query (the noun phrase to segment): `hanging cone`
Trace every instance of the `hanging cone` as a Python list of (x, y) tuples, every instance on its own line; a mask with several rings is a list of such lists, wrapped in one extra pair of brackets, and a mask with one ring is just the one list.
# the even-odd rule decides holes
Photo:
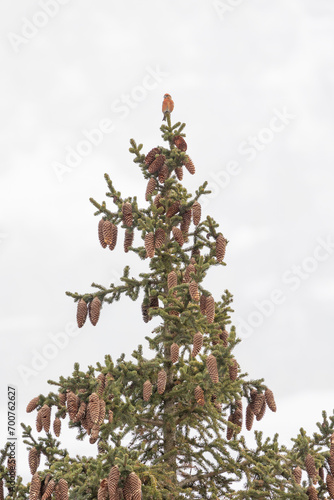
[(4, 492), (3, 479), (0, 479), (0, 500), (4, 500)]
[(101, 306), (102, 304), (99, 298), (98, 297), (94, 297), (89, 306), (89, 314), (90, 320), (93, 326), (95, 326), (97, 323), (99, 319)]
[(127, 202), (123, 204), (122, 209), (123, 217), (123, 221), (124, 225), (129, 227), (131, 226), (133, 222), (132, 207), (131, 203)]
[(40, 463), (40, 452), (34, 447), (33, 447), (29, 450), (28, 461), (31, 474), (32, 475), (34, 475), (36, 472)]
[(187, 144), (183, 137), (180, 135), (178, 135), (174, 137), (173, 141), (176, 147), (181, 151), (185, 152), (187, 149)]
[(201, 218), (201, 206), (199, 202), (197, 201), (195, 201), (192, 206), (193, 223), (197, 226), (200, 222)]
[(189, 283), (191, 278), (191, 273), (195, 273), (196, 271), (195, 266), (193, 264), (189, 264), (186, 269), (184, 273), (183, 280), (184, 283)]
[(193, 281), (192, 280), (189, 284), (189, 293), (191, 297), (195, 302), (199, 302), (200, 298), (200, 296), (198, 290), (198, 286), (197, 282)]
[(331, 455), (327, 458), (328, 464), (330, 468), (331, 473), (334, 477), (334, 457)]
[(172, 363), (176, 363), (178, 361), (179, 357), (179, 346), (175, 343), (173, 343), (170, 348), (170, 353), (171, 361)]
[(114, 224), (112, 224), (112, 242), (109, 246), (109, 248), (111, 251), (114, 250), (115, 246), (116, 246), (117, 240), (118, 229), (116, 225)]
[(191, 254), (193, 258), (194, 257), (200, 256), (200, 249), (197, 247), (193, 247), (192, 250)]
[(202, 333), (198, 332), (194, 334), (193, 341), (193, 347), (192, 351), (191, 356), (194, 357), (199, 353), (203, 345), (203, 337)]
[(165, 243), (166, 235), (165, 231), (161, 228), (158, 228), (155, 233), (154, 241), (155, 243), (155, 247), (156, 249), (161, 248), (164, 243)]
[(41, 432), (43, 428), (42, 418), (41, 413), (41, 409), (37, 412), (36, 423), (36, 428), (37, 432)]
[(90, 444), (95, 444), (99, 436), (100, 427), (98, 423), (94, 423), (92, 427), (91, 432), (90, 438), (89, 440)]
[(148, 313), (149, 305), (143, 303), (141, 307), (142, 307), (142, 316), (145, 323), (149, 322), (152, 318), (150, 317)]
[(160, 154), (160, 149), (157, 147), (155, 147), (147, 154), (144, 161), (148, 166), (154, 161), (157, 154)]
[(59, 403), (61, 406), (65, 406), (66, 400), (66, 393), (61, 393), (61, 391), (58, 395)]
[(334, 479), (332, 475), (331, 474), (327, 474), (326, 481), (327, 489), (329, 493), (331, 498), (334, 499)]
[(176, 167), (175, 169), (175, 173), (179, 181), (180, 179), (180, 182), (183, 178), (183, 170), (182, 166), (180, 167)]
[(88, 309), (87, 304), (82, 298), (78, 301), (77, 310), (77, 323), (79, 328), (81, 328), (84, 324), (86, 320)]
[(219, 333), (219, 338), (222, 340), (224, 347), (228, 347), (228, 340), (229, 334), (224, 328), (220, 334)]
[(105, 418), (106, 410), (106, 404), (104, 400), (103, 399), (99, 399), (99, 415), (98, 424), (101, 425), (103, 424)]
[(108, 412), (108, 422), (111, 424), (113, 421), (113, 412), (114, 411), (110, 410)]
[(156, 181), (154, 177), (151, 177), (148, 182), (145, 195), (145, 200), (148, 201), (152, 195), (154, 191), (156, 188)]
[(180, 201), (175, 201), (168, 209), (166, 215), (169, 218), (173, 217), (175, 215), (179, 212), (180, 208)]
[(232, 364), (229, 367), (229, 376), (231, 381), (233, 381), (237, 379), (238, 373), (238, 366), (237, 362), (234, 357), (232, 360)]
[(318, 497), (316, 489), (315, 490), (314, 486), (309, 486), (306, 492), (310, 500), (318, 500)]
[(53, 424), (53, 428), (54, 434), (58, 437), (60, 436), (61, 428), (61, 421), (59, 417), (56, 417)]
[(217, 397), (214, 393), (211, 397), (211, 401), (214, 405), (215, 409), (220, 412), (221, 412), (222, 408), (222, 404), (216, 401), (217, 399)]
[(51, 409), (48, 405), (44, 404), (40, 411), (41, 413), (42, 423), (43, 429), (44, 427), (45, 432), (49, 432), (50, 428), (51, 418)]
[(149, 301), (149, 307), (152, 308), (158, 308), (159, 306), (159, 300), (157, 296), (151, 296), (149, 299), (150, 303)]
[(134, 237), (134, 232), (127, 229), (126, 228), (125, 234), (124, 245), (124, 249), (125, 253), (127, 253), (132, 245)]
[(194, 390), (194, 394), (196, 401), (200, 406), (204, 406), (205, 402), (204, 397), (204, 393), (201, 387), (199, 385), (197, 386), (196, 386)]
[(248, 404), (246, 408), (246, 428), (249, 432), (252, 428), (252, 427), (254, 420), (254, 414), (252, 408), (250, 404)]
[(302, 474), (302, 470), (298, 465), (297, 467), (293, 469), (292, 473), (295, 480), (297, 484), (301, 484)]
[(47, 484), (41, 500), (46, 500), (50, 499), (52, 494), (55, 489), (55, 487), (56, 483), (55, 483), (54, 479), (51, 478), (48, 482)]
[(147, 379), (143, 385), (143, 397), (144, 401), (148, 401), (150, 398), (152, 394), (152, 385), (150, 381), (148, 380)]
[(200, 310), (201, 314), (205, 315), (206, 313), (206, 296), (202, 294), (200, 297)]
[(226, 248), (226, 241), (222, 234), (220, 233), (219, 233), (216, 239), (216, 257), (218, 262), (220, 262), (224, 259)]
[(324, 467), (320, 467), (318, 471), (318, 474), (323, 482), (325, 482), (325, 469)]
[(74, 420), (78, 410), (78, 397), (71, 391), (70, 390), (67, 394), (67, 409), (69, 414), (70, 420)]
[(108, 245), (112, 244), (112, 223), (108, 220), (104, 220), (102, 226), (102, 231), (105, 244)]
[(98, 423), (99, 419), (99, 407), (100, 409), (99, 402), (99, 398), (97, 394), (96, 393), (92, 393), (89, 397), (88, 409), (91, 419), (93, 423)]
[(166, 387), (167, 375), (165, 371), (166, 370), (161, 370), (158, 372), (157, 389), (157, 390), (159, 394), (163, 394), (165, 390)]
[(188, 233), (189, 228), (191, 221), (191, 210), (188, 210), (184, 212), (182, 216), (182, 221), (180, 225), (180, 228), (183, 233)]
[(145, 235), (145, 245), (146, 253), (147, 257), (152, 258), (154, 257), (155, 251), (154, 240), (154, 236), (153, 232), (150, 232)]
[(207, 320), (210, 324), (214, 322), (215, 310), (215, 304), (214, 299), (211, 295), (207, 297), (206, 296), (205, 308)]
[(173, 227), (172, 230), (173, 235), (176, 242), (181, 246), (183, 246), (184, 242), (184, 240), (182, 232), (179, 228), (175, 227)]
[(273, 393), (270, 389), (267, 388), (265, 391), (265, 396), (266, 402), (271, 411), (276, 412), (276, 405)]
[(85, 402), (83, 401), (82, 401), (79, 406), (78, 410), (74, 418), (75, 423), (76, 422), (80, 422), (85, 417), (87, 406)]
[(163, 212), (162, 213), (166, 212), (165, 211), (165, 208), (163, 206), (160, 202), (160, 200), (162, 197), (162, 196), (159, 192), (154, 199), (153, 202), (153, 203), (156, 207), (158, 209), (162, 207), (163, 208)]
[(59, 500), (68, 500), (68, 484), (66, 480), (62, 478), (58, 481), (58, 488), (59, 496)]
[(169, 290), (174, 287), (177, 286), (177, 275), (175, 271), (170, 271), (167, 278), (167, 282), (168, 290)]
[(101, 373), (97, 376), (98, 386), (98, 394), (101, 398), (104, 391), (106, 381), (105, 376), (103, 373)]
[(239, 427), (239, 430), (235, 432), (240, 432), (242, 428), (242, 422), (243, 418), (242, 409), (242, 402), (240, 399), (237, 403), (237, 407), (234, 413), (233, 414), (233, 423)]
[(37, 396), (31, 400), (28, 404), (26, 408), (26, 412), (29, 413), (36, 409), (38, 405), (39, 400), (39, 396)]
[(107, 247), (107, 245), (104, 240), (103, 229), (104, 221), (105, 223), (104, 219), (101, 219), (98, 224), (98, 235), (99, 241), (102, 247), (105, 248)]
[(313, 482), (317, 482), (317, 471), (315, 466), (315, 462), (313, 457), (311, 454), (307, 454), (306, 458), (305, 459), (305, 465), (307, 473), (312, 480)]
[(141, 492), (141, 482), (138, 476), (133, 472), (131, 472), (127, 477), (124, 485), (123, 492), (125, 500), (133, 500), (136, 495), (136, 499), (141, 497), (137, 494)]
[(158, 179), (161, 184), (163, 184), (169, 176), (169, 170), (167, 164), (164, 164), (161, 168), (158, 175)]
[(97, 499), (98, 500), (107, 500), (109, 495), (108, 494), (108, 486), (107, 479), (102, 479), (101, 483), (100, 481), (100, 486), (98, 490)]
[(152, 174), (156, 172), (162, 168), (165, 162), (166, 158), (163, 154), (160, 154), (149, 166), (148, 171)]
[[(226, 438), (227, 440), (231, 440), (233, 436), (234, 431), (235, 430), (227, 425), (226, 434)], [(231, 413), (228, 419), (228, 423), (229, 422), (233, 423), (234, 418), (233, 413)]]
[(333, 456), (334, 456), (334, 432), (331, 436), (330, 441), (330, 455)]
[(193, 162), (189, 156), (188, 156), (184, 164), (187, 169), (188, 170), (190, 174), (194, 175), (195, 173), (195, 167)]
[(254, 394), (254, 399), (252, 399), (252, 409), (255, 415), (258, 416), (261, 412), (263, 405), (263, 401), (265, 401), (265, 398), (264, 394), (260, 393), (257, 392), (255, 396)]
[(41, 481), (39, 477), (38, 473), (36, 473), (32, 475), (32, 476), (29, 493), (30, 496), (29, 497), (30, 500), (39, 500), (40, 498), (41, 485)]
[(217, 363), (217, 361), (214, 355), (210, 354), (206, 359), (206, 363), (209, 374), (211, 379), (213, 383), (218, 383), (219, 381)]
[(266, 404), (266, 400), (264, 396), (264, 394), (262, 400), (262, 405), (260, 410), (258, 414), (256, 416), (256, 420), (259, 421), (262, 419), (265, 413), (267, 405)]

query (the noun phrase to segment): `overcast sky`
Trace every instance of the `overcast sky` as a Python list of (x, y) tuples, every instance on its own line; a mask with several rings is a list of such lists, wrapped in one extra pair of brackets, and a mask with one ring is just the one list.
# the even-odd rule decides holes
[[(235, 351), (240, 366), (253, 378), (263, 377), (276, 396), (278, 411), (255, 425), (269, 436), (278, 431), (285, 444), (303, 426), (312, 433), (323, 409), (334, 409), (333, 372), (334, 229), (333, 164), (334, 6), (332, 0), (305, 0), (270, 2), (264, 0), (178, 1), (157, 0), (120, 2), (79, 0), (19, 0), (1, 3), (1, 191), (0, 195), (1, 335), (1, 437), (6, 433), (5, 407), (7, 383), (18, 386), (19, 419), (34, 423), (34, 416), (25, 414), (26, 403), (35, 395), (50, 391), (47, 380), (69, 375), (76, 360), (83, 368), (102, 360), (106, 352), (116, 358), (124, 351), (128, 356), (157, 323), (143, 324), (139, 305), (126, 298), (111, 306), (105, 305), (96, 328), (87, 323), (82, 330), (73, 329), (77, 308), (64, 291), (88, 292), (93, 281), (106, 285), (117, 280), (128, 262), (134, 275), (146, 269), (147, 264), (123, 252), (121, 240), (113, 254), (100, 248), (97, 237), (97, 222), (89, 197), (105, 200), (104, 172), (108, 173), (123, 196), (137, 195), (143, 203), (146, 183), (128, 151), (130, 137), (144, 144), (144, 153), (160, 143), (161, 107), (163, 93), (170, 92), (176, 105), (171, 119), (186, 123), (188, 151), (196, 166), (196, 176), (184, 175), (184, 185), (192, 192), (207, 179), (213, 192), (203, 203), (203, 213), (214, 216), (227, 240), (226, 267), (210, 271), (204, 284), (218, 300), (226, 287), (234, 296), (233, 322), (244, 340)], [(25, 449), (20, 447), (19, 472), (27, 477)], [(68, 344), (60, 349), (55, 339)]]

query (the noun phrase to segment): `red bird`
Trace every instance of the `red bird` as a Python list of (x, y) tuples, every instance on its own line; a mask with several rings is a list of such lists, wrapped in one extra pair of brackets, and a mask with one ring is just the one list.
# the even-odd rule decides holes
[(170, 95), (165, 93), (164, 98), (162, 105), (162, 111), (164, 115), (163, 120), (166, 120), (167, 118), (167, 114), (169, 114), (173, 111), (174, 107), (174, 103)]

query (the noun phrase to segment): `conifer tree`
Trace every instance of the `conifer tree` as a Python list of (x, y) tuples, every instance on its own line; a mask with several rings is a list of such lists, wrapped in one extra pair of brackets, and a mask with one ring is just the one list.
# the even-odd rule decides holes
[[(220, 268), (217, 272), (223, 273), (227, 241), (213, 217), (201, 214), (200, 197), (208, 193), (205, 182), (192, 196), (181, 183), (184, 174), (195, 174), (195, 167), (187, 151), (183, 123), (171, 124), (171, 113), (166, 113), (167, 123), (160, 127), (165, 145), (152, 148), (146, 155), (142, 153), (143, 146), (131, 139), (130, 153), (147, 182), (145, 207), (139, 207), (136, 197), (122, 196), (106, 173), (107, 197), (111, 198), (111, 206), (91, 200), (99, 217), (97, 237), (104, 251), (112, 251), (123, 236), (124, 252), (133, 252), (149, 262), (149, 271), (134, 276), (127, 265), (119, 283), (106, 286), (92, 283), (93, 292), (67, 294), (77, 302), (77, 325), (83, 327), (88, 317), (92, 324), (97, 325), (102, 308), (127, 296), (137, 303), (134, 307), (141, 307), (143, 321), (148, 324), (152, 318), (159, 317), (159, 325), (145, 337), (153, 354), (149, 360), (144, 357), (141, 344), (133, 352), (132, 359), (126, 360), (125, 355), (114, 361), (108, 353), (102, 361), (82, 372), (77, 362), (72, 375), (50, 382), (57, 390), (37, 396), (26, 407), (35, 414), (38, 439), (30, 426), (22, 424), (32, 481), (27, 486), (19, 476), (6, 497), (11, 499), (57, 499), (139, 500), (139, 499), (268, 499), (268, 498), (307, 499), (334, 498), (334, 417), (327, 418), (324, 412), (322, 424), (318, 424), (319, 432), (309, 437), (302, 428), (291, 449), (279, 445), (277, 435), (264, 440), (261, 432), (256, 432), (256, 449), (248, 449), (246, 438), (239, 433), (243, 427), (251, 432), (254, 419), (261, 420), (268, 409), (276, 413), (275, 397), (263, 380), (251, 380), (240, 368), (234, 352), (239, 341), (230, 317), (232, 296), (227, 289), (219, 299), (205, 287), (205, 276), (212, 265)], [(79, 440), (90, 440), (93, 456), (71, 456), (58, 439), (66, 422)], [(5, 488), (9, 488), (8, 445), (0, 455), (0, 500), (5, 497)], [(43, 470), (39, 466), (42, 454), (47, 459)], [(144, 295), (140, 305), (138, 306), (139, 293)]]

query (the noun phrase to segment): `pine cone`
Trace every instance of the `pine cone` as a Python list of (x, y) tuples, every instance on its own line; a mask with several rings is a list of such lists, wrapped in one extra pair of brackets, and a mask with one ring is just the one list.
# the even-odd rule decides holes
[(191, 223), (191, 214), (192, 214), (191, 210), (188, 210), (184, 212), (182, 216), (182, 221), (180, 225), (180, 228), (183, 233), (187, 234)]
[(66, 400), (66, 393), (61, 393), (61, 391), (58, 395), (59, 403), (61, 406), (65, 406)]
[(175, 169), (175, 173), (179, 181), (180, 179), (180, 182), (183, 178), (183, 170), (182, 166), (180, 167), (176, 167)]
[(189, 156), (188, 156), (184, 163), (185, 167), (186, 167), (190, 174), (194, 175), (195, 173), (195, 167), (193, 162)]
[(196, 281), (191, 281), (189, 284), (189, 293), (191, 297), (195, 302), (199, 302), (200, 298), (200, 296), (198, 290), (198, 285)]
[(36, 428), (37, 432), (41, 432), (43, 428), (42, 418), (41, 411), (40, 409), (37, 413), (36, 422)]
[(111, 424), (113, 421), (113, 412), (114, 411), (110, 410), (108, 412), (108, 422)]
[(200, 310), (201, 314), (205, 315), (206, 313), (206, 296), (202, 294), (200, 297)]
[(86, 302), (81, 298), (78, 302), (77, 309), (77, 323), (79, 328), (81, 328), (84, 324), (86, 320), (88, 310)]
[(306, 492), (310, 500), (318, 500), (317, 490), (313, 487), (315, 486), (310, 486), (307, 488), (307, 492)]
[(153, 203), (156, 207), (158, 209), (162, 207), (163, 209), (163, 213), (165, 212), (165, 208), (163, 206), (160, 202), (160, 200), (162, 197), (162, 196), (159, 192), (154, 199), (153, 202)]
[(330, 455), (333, 456), (334, 456), (334, 432), (331, 436), (330, 441)]
[(102, 247), (105, 248), (107, 247), (107, 245), (104, 240), (103, 229), (104, 221), (105, 223), (104, 219), (101, 219), (98, 224), (98, 235), (99, 241)]
[(57, 438), (58, 437), (60, 436), (61, 428), (61, 422), (60, 418), (56, 417), (55, 418), (53, 425), (53, 429), (54, 433), (55, 434)]
[(161, 168), (158, 175), (158, 179), (161, 184), (163, 184), (169, 176), (169, 170), (167, 164), (164, 164)]
[(169, 218), (173, 217), (175, 215), (179, 212), (180, 208), (180, 201), (176, 200), (168, 209), (166, 215)]
[(131, 472), (127, 477), (124, 485), (123, 492), (125, 499), (126, 500), (133, 500), (134, 498), (140, 498), (140, 496), (138, 497), (138, 493), (141, 493), (141, 482), (139, 478), (136, 474), (135, 472)]
[(293, 469), (292, 473), (297, 484), (301, 484), (302, 474), (302, 470), (298, 465), (297, 467)]
[(331, 474), (327, 474), (326, 481), (327, 489), (329, 493), (331, 498), (334, 499), (334, 479), (332, 475)]
[(263, 407), (263, 401), (265, 401), (265, 397), (263, 393), (259, 393), (257, 392), (252, 400), (252, 407), (253, 413), (257, 416), (260, 414)]
[(122, 209), (123, 217), (123, 221), (124, 225), (129, 227), (131, 226), (133, 222), (132, 207), (131, 203), (127, 202), (123, 204)]
[[(227, 429), (226, 438), (228, 441), (232, 439), (234, 432), (234, 430), (231, 426), (230, 428), (227, 424)], [(234, 417), (233, 413), (231, 413), (228, 419), (228, 423), (229, 422), (233, 423)]]
[(204, 406), (205, 402), (204, 397), (204, 393), (201, 387), (198, 384), (194, 390), (194, 394), (196, 401), (200, 406)]
[(173, 227), (172, 230), (173, 235), (176, 242), (181, 246), (183, 246), (184, 242), (184, 238), (182, 232), (179, 228), (175, 227)]
[(107, 500), (109, 496), (108, 493), (108, 486), (107, 479), (102, 479), (101, 483), (100, 481), (100, 486), (98, 490), (97, 500)]
[(223, 342), (224, 347), (228, 347), (228, 340), (229, 334), (224, 328), (221, 333), (220, 332), (219, 337)]
[(55, 489), (55, 484), (56, 486), (54, 479), (51, 478), (47, 483), (46, 487), (42, 496), (42, 499), (40, 500), (47, 500), (52, 497), (51, 496), (53, 492)]
[(150, 232), (145, 235), (145, 245), (146, 253), (147, 257), (152, 258), (154, 257), (155, 251), (154, 240), (154, 236), (153, 232)]
[(117, 499), (116, 494), (117, 492), (120, 475), (119, 469), (117, 465), (114, 465), (110, 470), (108, 477), (108, 491), (110, 499), (111, 500), (115, 500)]
[(96, 295), (90, 303), (89, 308), (89, 317), (92, 324), (94, 326), (96, 325), (99, 319), (101, 306), (102, 304), (99, 298)]
[(99, 398), (97, 394), (96, 393), (92, 393), (89, 397), (88, 409), (91, 419), (93, 423), (98, 423), (99, 419), (99, 410), (100, 412)]
[(85, 402), (83, 401), (82, 401), (74, 418), (74, 421), (77, 422), (81, 422), (84, 417), (85, 417), (87, 406)]
[(152, 385), (150, 381), (148, 380), (147, 379), (143, 385), (143, 397), (144, 401), (149, 401), (150, 398), (152, 394)]
[(198, 332), (194, 334), (193, 341), (193, 347), (192, 351), (191, 356), (194, 357), (199, 353), (203, 345), (203, 337), (202, 333)]
[(176, 363), (178, 361), (179, 357), (179, 346), (175, 343), (173, 343), (170, 348), (170, 352), (171, 360), (172, 363)]
[(207, 297), (206, 296), (205, 307), (206, 315), (208, 323), (210, 323), (210, 324), (214, 322), (215, 310), (215, 304), (214, 299), (211, 295)]
[(201, 218), (201, 206), (199, 202), (197, 201), (195, 201), (192, 206), (193, 223), (197, 226), (200, 222)]
[(166, 387), (167, 375), (165, 371), (166, 370), (161, 370), (158, 372), (157, 389), (157, 390), (159, 394), (163, 394), (165, 390)]
[(66, 480), (62, 478), (58, 481), (58, 488), (59, 496), (59, 500), (68, 500), (68, 484)]
[(224, 259), (226, 248), (226, 241), (222, 234), (220, 233), (219, 233), (216, 239), (216, 257), (218, 262), (220, 262)]
[(29, 493), (30, 494), (29, 498), (31, 499), (29, 500), (39, 500), (40, 498), (41, 485), (41, 481), (39, 477), (38, 473), (36, 473), (32, 475), (32, 476)]
[(156, 179), (153, 177), (151, 177), (148, 182), (146, 190), (145, 197), (146, 201), (148, 201), (152, 195), (154, 191), (156, 188)]
[(183, 137), (180, 135), (178, 135), (174, 137), (173, 141), (176, 147), (181, 151), (185, 152), (187, 149), (187, 144)]
[(177, 286), (177, 275), (175, 271), (170, 271), (172, 272), (169, 272), (167, 279), (168, 290), (169, 290), (174, 287)]
[(183, 278), (183, 282), (185, 283), (189, 283), (191, 278), (191, 273), (195, 273), (196, 271), (195, 266), (193, 264), (189, 264), (186, 269)]
[(4, 494), (3, 479), (0, 479), (0, 500), (4, 500)]
[(130, 229), (126, 229), (125, 234), (124, 245), (124, 249), (125, 253), (127, 253), (132, 245), (134, 237), (134, 232), (129, 230)]
[(271, 411), (276, 412), (276, 405), (273, 393), (270, 389), (267, 388), (265, 391), (265, 396), (266, 402)]
[(318, 474), (323, 482), (325, 482), (325, 469), (324, 467), (320, 467), (318, 471)]
[(78, 397), (71, 391), (70, 390), (67, 394), (67, 409), (69, 414), (70, 420), (74, 421), (76, 415), (78, 410), (79, 400), (78, 402)]
[(157, 249), (162, 247), (165, 242), (166, 237), (166, 233), (165, 232), (162, 228), (158, 228), (155, 233), (155, 239), (154, 237), (155, 244), (155, 248)]
[(166, 158), (163, 154), (161, 154), (156, 158), (155, 158), (153, 162), (149, 165), (148, 171), (152, 174), (157, 172), (157, 171), (161, 169), (165, 162)]
[(42, 425), (46, 433), (47, 432), (48, 433), (50, 429), (51, 417), (51, 408), (47, 405), (46, 404), (38, 411), (40, 411), (42, 420)]
[(149, 307), (152, 308), (158, 308), (159, 306), (159, 300), (157, 296), (151, 296), (149, 299), (150, 303), (149, 301)]
[(106, 245), (111, 245), (112, 243), (112, 223), (108, 220), (104, 220), (102, 226), (102, 230), (104, 241)]
[(206, 359), (206, 363), (209, 374), (211, 379), (213, 383), (218, 383), (219, 381), (217, 363), (217, 361), (214, 355), (210, 354)]
[(148, 313), (149, 305), (143, 303), (141, 307), (142, 307), (142, 314), (143, 320), (145, 323), (149, 322), (152, 318)]
[(105, 385), (105, 375), (102, 373), (100, 373), (96, 378), (99, 384), (98, 387), (98, 394), (101, 398), (102, 396), (104, 391)]
[(31, 400), (28, 404), (26, 408), (26, 412), (29, 413), (36, 409), (38, 405), (39, 400), (39, 396), (37, 396)]
[(229, 376), (231, 381), (233, 381), (237, 379), (238, 373), (238, 364), (234, 357), (232, 363), (229, 367)]
[(305, 465), (307, 473), (311, 479), (315, 482), (317, 482), (317, 472), (314, 459), (312, 455), (308, 453), (305, 459)]
[(262, 397), (262, 404), (261, 408), (259, 412), (256, 416), (256, 420), (259, 421), (262, 419), (265, 413), (266, 409), (266, 400), (263, 394)]
[(252, 428), (252, 427), (254, 420), (254, 414), (252, 408), (250, 404), (248, 404), (246, 410), (246, 428), (249, 432)]
[(28, 461), (31, 474), (32, 475), (34, 475), (36, 472), (40, 463), (40, 451), (39, 451), (34, 447), (33, 447), (29, 450)]
[(97, 440), (99, 436), (100, 426), (98, 423), (94, 423), (92, 427), (91, 432), (90, 438), (89, 440), (90, 444), (94, 444)]
[(148, 166), (154, 161), (157, 154), (160, 154), (161, 151), (160, 150), (158, 147), (155, 147), (147, 154), (144, 161)]
[(112, 224), (112, 242), (113, 243), (109, 244), (109, 248), (111, 251), (114, 250), (115, 247), (117, 242), (118, 229), (116, 225), (114, 224)]
[(104, 400), (103, 399), (99, 399), (99, 415), (98, 424), (101, 425), (103, 424), (106, 412), (106, 404)]
[(242, 410), (242, 402), (240, 399), (237, 403), (237, 407), (234, 413), (233, 414), (233, 423), (239, 427), (239, 430), (234, 432), (240, 432), (242, 428), (242, 421), (243, 417)]

